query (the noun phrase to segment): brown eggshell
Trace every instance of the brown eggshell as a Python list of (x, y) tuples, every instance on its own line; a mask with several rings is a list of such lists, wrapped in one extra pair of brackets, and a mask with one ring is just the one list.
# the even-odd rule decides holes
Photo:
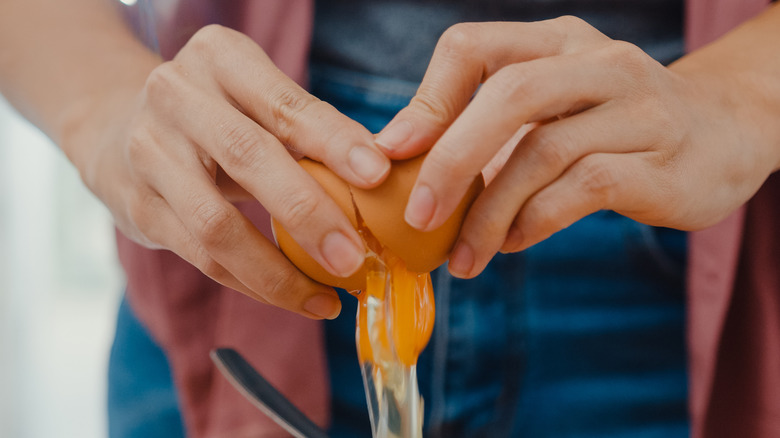
[[(445, 262), (457, 236), (468, 208), (484, 187), (484, 182), (481, 175), (476, 178), (453, 214), (442, 226), (433, 231), (425, 232), (414, 229), (405, 222), (404, 213), (408, 198), (420, 169), (424, 156), (394, 162), (387, 178), (381, 185), (373, 189), (362, 189), (350, 186), (322, 164), (308, 159), (303, 159), (298, 162), (325, 190), (348, 216), (353, 225), (357, 228), (357, 219), (354, 209), (356, 205), (367, 227), (378, 240), (406, 263), (408, 269), (415, 272), (430, 272)], [(318, 282), (350, 290), (365, 290), (366, 266), (348, 278), (337, 277), (327, 272), (296, 242), (274, 218), (272, 224), (276, 240), (281, 250), (301, 271)]]
[(378, 240), (406, 263), (408, 269), (415, 272), (430, 272), (446, 261), (457, 237), (467, 210), (484, 187), (484, 182), (481, 174), (476, 178), (455, 211), (445, 223), (437, 229), (427, 232), (420, 231), (407, 224), (404, 218), (405, 208), (425, 156), (421, 156), (408, 160), (394, 162), (390, 173), (385, 181), (378, 187), (366, 190), (352, 187), (352, 197), (367, 227)]
[[(334, 276), (327, 271), (308, 254), (276, 220), (272, 218), (272, 225), (277, 243), (284, 254), (304, 273), (311, 278), (321, 283), (350, 290), (361, 290), (365, 288), (366, 274), (365, 266), (350, 277), (346, 278)], [(298, 162), (325, 190), (329, 196), (333, 198), (338, 206), (346, 213), (353, 226), (358, 227), (349, 187), (346, 182), (341, 179), (322, 164), (308, 159), (303, 159)]]

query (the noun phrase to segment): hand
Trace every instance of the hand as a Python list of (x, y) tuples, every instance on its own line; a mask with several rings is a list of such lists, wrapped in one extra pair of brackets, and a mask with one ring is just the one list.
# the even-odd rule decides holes
[[(546, 22), (461, 24), (451, 28), (442, 36), (417, 94), (376, 139), (393, 159), (415, 155), (431, 147), (406, 208), (406, 222), (424, 231), (438, 227), (452, 212), (472, 179), (488, 165), (499, 170), (472, 206), (450, 260), (449, 270), (456, 276), (471, 277), (482, 271), (494, 253), (523, 250), (595, 211), (607, 208), (647, 224), (690, 230), (713, 225), (751, 197), (780, 161), (777, 145), (780, 134), (760, 111), (777, 114), (777, 100), (766, 99), (762, 92), (779, 97), (777, 88), (763, 89), (729, 63), (684, 62), (667, 69), (630, 43), (611, 40), (578, 18), (564, 17)], [(518, 132), (531, 126), (530, 131), (518, 140)]]
[(327, 104), (313, 97), (280, 72), (256, 44), (240, 33), (218, 26), (207, 27), (198, 32), (173, 60), (153, 68), (139, 97), (136, 90), (120, 91), (111, 100), (102, 96), (96, 110), (87, 114), (85, 132), (101, 132), (100, 137), (72, 136), (70, 140), (99, 145), (84, 151), (78, 161), (86, 184), (106, 203), (123, 234), (148, 247), (170, 249), (214, 279), (259, 300), (312, 317), (336, 317), (341, 306), (334, 290), (316, 283), (304, 276), (230, 202), (256, 198), (320, 264), (335, 275), (346, 276), (357, 270), (365, 260), (362, 240), (336, 204), (290, 155), (288, 148), (325, 163), (344, 179), (357, 186), (369, 187), (380, 183), (389, 170), (389, 161), (376, 147), (371, 133)]

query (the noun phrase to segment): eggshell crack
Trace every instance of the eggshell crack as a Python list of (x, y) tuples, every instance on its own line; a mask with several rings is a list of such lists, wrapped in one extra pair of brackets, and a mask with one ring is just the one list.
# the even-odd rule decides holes
[[(358, 229), (358, 218), (362, 218), (364, 225), (379, 242), (404, 261), (410, 271), (423, 273), (432, 271), (446, 261), (457, 237), (466, 212), (474, 200), (484, 187), (482, 176), (476, 177), (455, 211), (445, 223), (437, 229), (426, 232), (420, 231), (407, 224), (404, 218), (404, 210), (425, 155), (406, 160), (394, 162), (386, 180), (376, 188), (364, 189), (351, 186), (320, 163), (304, 158), (298, 162), (323, 188), (326, 192), (346, 214), (354, 227)], [(366, 265), (348, 278), (337, 277), (329, 273), (298, 245), (280, 224), (274, 219), (272, 223), (278, 245), (282, 251), (301, 271), (318, 282), (350, 290), (364, 290), (366, 282)]]

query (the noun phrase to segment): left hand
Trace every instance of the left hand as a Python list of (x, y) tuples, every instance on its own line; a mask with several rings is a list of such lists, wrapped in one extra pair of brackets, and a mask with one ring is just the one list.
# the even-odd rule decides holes
[[(763, 97), (764, 90), (727, 63), (715, 70), (695, 63), (682, 63), (679, 69), (663, 67), (634, 45), (608, 38), (578, 18), (566, 17), (537, 23), (472, 23), (453, 26), (442, 36), (417, 94), (376, 139), (393, 159), (408, 158), (430, 149), (406, 209), (406, 222), (423, 231), (437, 228), (449, 217), (476, 175), (499, 162), (497, 174), (472, 206), (450, 260), (450, 271), (456, 276), (471, 277), (481, 272), (495, 253), (521, 251), (591, 213), (607, 208), (646, 224), (692, 230), (715, 224), (748, 200), (780, 162), (777, 127), (767, 136), (767, 124), (755, 111), (777, 110), (777, 101)], [(534, 127), (517, 142), (517, 133), (530, 122)], [(507, 154), (505, 144), (515, 149)]]

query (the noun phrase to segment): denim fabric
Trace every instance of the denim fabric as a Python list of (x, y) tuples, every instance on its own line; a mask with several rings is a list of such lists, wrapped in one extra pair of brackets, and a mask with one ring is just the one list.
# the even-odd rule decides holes
[(134, 315), (127, 301), (123, 298), (118, 313), (116, 332), (109, 359), (108, 382), (108, 425), (110, 438), (183, 438), (185, 434), (176, 394), (168, 362), (162, 350), (152, 339), (148, 332)]
[[(686, 233), (643, 225), (606, 210), (592, 215), (520, 254), (498, 255), (481, 275), (472, 280), (454, 279), (442, 267), (433, 274), (437, 311), (434, 334), (418, 365), (418, 375), (425, 404), (425, 436), (430, 437), (594, 437), (671, 438), (688, 436), (686, 360), (684, 338), (684, 278)], [(408, 101), (417, 85), (315, 65), (310, 76), (313, 93), (376, 133)], [(354, 344), (354, 318), (357, 300), (344, 293), (342, 317), (326, 324), (334, 421), (330, 432), (333, 437), (370, 437), (366, 404)]]

